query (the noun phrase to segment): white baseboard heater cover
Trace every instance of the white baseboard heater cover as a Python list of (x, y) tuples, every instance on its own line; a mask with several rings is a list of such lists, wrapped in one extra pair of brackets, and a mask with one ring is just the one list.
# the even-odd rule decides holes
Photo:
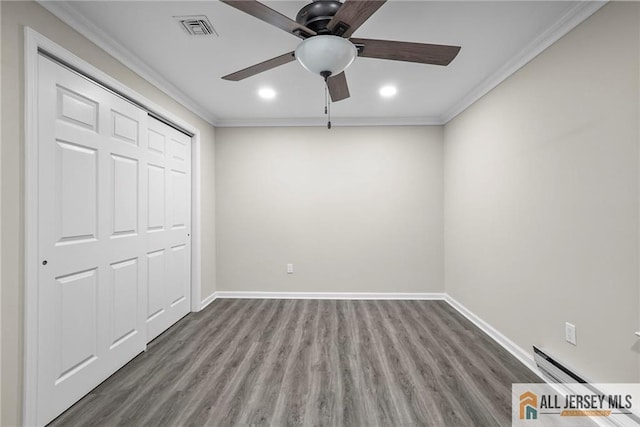
[(541, 349), (533, 345), (534, 355), (534, 360), (536, 364), (544, 374), (555, 382), (562, 383), (578, 383), (587, 384), (588, 382), (580, 376), (568, 368)]
[[(553, 382), (567, 384), (571, 388), (570, 384), (580, 383), (580, 387), (584, 387), (592, 391), (597, 394), (604, 394), (588, 381), (565, 366), (563, 364), (543, 350), (533, 345), (534, 355), (534, 360), (536, 364), (545, 377), (549, 379)], [(608, 422), (598, 423), (596, 425), (616, 426), (623, 427), (640, 425), (640, 417), (636, 414), (630, 414), (625, 417), (617, 419), (607, 419)]]

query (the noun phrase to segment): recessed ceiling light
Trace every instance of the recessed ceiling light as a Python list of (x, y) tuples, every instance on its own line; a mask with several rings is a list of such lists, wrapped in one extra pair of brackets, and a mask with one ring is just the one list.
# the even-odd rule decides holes
[(275, 90), (274, 90), (270, 88), (263, 88), (259, 89), (258, 94), (261, 98), (269, 100), (275, 98), (276, 94)]
[(379, 94), (383, 97), (387, 98), (392, 97), (397, 94), (397, 90), (395, 86), (384, 86), (379, 90)]

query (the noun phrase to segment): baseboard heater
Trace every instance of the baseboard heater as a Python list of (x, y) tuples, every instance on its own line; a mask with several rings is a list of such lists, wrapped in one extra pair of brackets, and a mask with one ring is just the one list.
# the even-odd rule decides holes
[(555, 382), (562, 383), (577, 383), (588, 384), (588, 382), (580, 376), (566, 367), (547, 353), (535, 346), (533, 346), (534, 354), (534, 360), (537, 366), (540, 368), (541, 372), (547, 376)]
[[(556, 383), (572, 384), (579, 383), (580, 387), (584, 387), (597, 394), (604, 394), (582, 377), (565, 366), (546, 352), (533, 345), (534, 356), (534, 360), (536, 364), (545, 377)], [(635, 426), (640, 424), (640, 417), (636, 414), (627, 414), (626, 416), (618, 419), (608, 419), (608, 423), (598, 425), (610, 425), (624, 427), (631, 425)]]

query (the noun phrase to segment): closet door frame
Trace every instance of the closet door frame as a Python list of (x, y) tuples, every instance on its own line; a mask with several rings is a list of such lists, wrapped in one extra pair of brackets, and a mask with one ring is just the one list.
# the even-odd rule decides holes
[(197, 127), (179, 118), (70, 52), (29, 27), (24, 28), (25, 108), (24, 112), (25, 150), (24, 177), (25, 181), (24, 268), (24, 309), (23, 386), (22, 425), (36, 425), (37, 411), (38, 362), (37, 358), (38, 328), (38, 272), (39, 268), (38, 249), (38, 107), (38, 57), (42, 52), (64, 64), (98, 84), (128, 99), (153, 115), (191, 135), (191, 291), (190, 312), (200, 311), (206, 304), (201, 299), (200, 176), (199, 162), (200, 156), (200, 133)]

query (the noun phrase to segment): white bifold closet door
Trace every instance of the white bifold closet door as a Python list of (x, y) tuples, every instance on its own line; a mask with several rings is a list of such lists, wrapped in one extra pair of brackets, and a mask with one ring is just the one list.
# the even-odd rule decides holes
[(172, 128), (149, 117), (145, 111), (83, 77), (40, 55), (38, 97), (38, 248), (39, 256), (38, 289), (38, 345), (37, 400), (38, 424), (46, 424), (146, 348), (146, 343), (190, 311), (190, 138)]
[(146, 221), (147, 248), (145, 252), (148, 278), (147, 325), (147, 341), (150, 341), (176, 322), (190, 311), (190, 257), (191, 185), (191, 141), (188, 136), (157, 120), (150, 117), (148, 121), (148, 148), (149, 156), (144, 168), (148, 185), (147, 197), (148, 215)]

